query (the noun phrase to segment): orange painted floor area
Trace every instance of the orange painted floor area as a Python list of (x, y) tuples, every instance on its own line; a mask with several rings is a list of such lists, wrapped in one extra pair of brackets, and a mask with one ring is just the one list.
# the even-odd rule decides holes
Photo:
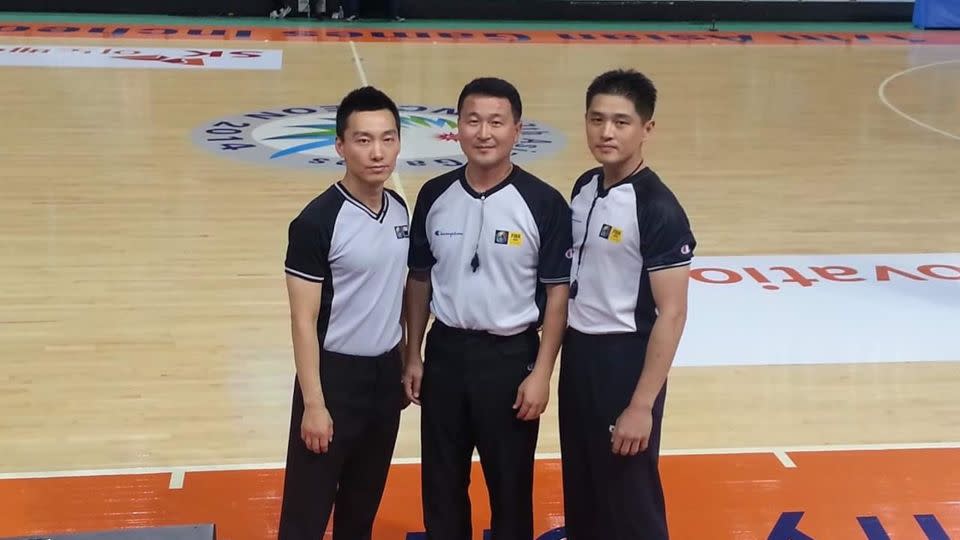
[(144, 39), (233, 41), (238, 42), (350, 42), (452, 43), (601, 44), (686, 45), (789, 45), (960, 45), (960, 32), (944, 30), (897, 32), (795, 32), (749, 31), (737, 32), (681, 31), (600, 31), (498, 30), (410, 28), (398, 28), (394, 25), (304, 28), (299, 26), (279, 27), (188, 25), (155, 25), (133, 24), (36, 23), (7, 20), (0, 14), (0, 36), (9, 37)]
[[(788, 454), (797, 467), (788, 469), (774, 454), (663, 456), (661, 468), (666, 487), (672, 539), (685, 540), (761, 539), (772, 540), (923, 540), (960, 539), (960, 450), (956, 449), (828, 452), (800, 452)], [(215, 523), (219, 539), (260, 540), (275, 538), (282, 482), (281, 469), (217, 472), (187, 472), (181, 489), (170, 489), (170, 473), (117, 476), (6, 480), (0, 482), (0, 537), (92, 531), (180, 524)], [(414, 540), (422, 530), (418, 465), (394, 465), (374, 534), (374, 540)], [(560, 465), (557, 460), (539, 460), (536, 473), (536, 532), (541, 540), (561, 540), (563, 526)], [(489, 519), (480, 469), (475, 463), (473, 487), (475, 538), (479, 540)]]

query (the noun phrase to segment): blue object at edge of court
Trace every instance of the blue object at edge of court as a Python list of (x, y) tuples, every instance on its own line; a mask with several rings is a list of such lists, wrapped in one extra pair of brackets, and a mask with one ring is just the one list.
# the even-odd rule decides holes
[(914, 6), (913, 21), (913, 25), (918, 28), (925, 29), (960, 29), (960, 0), (916, 0)]

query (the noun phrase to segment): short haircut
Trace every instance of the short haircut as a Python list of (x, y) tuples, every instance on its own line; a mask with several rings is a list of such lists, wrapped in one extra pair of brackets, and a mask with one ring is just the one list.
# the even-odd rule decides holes
[(507, 99), (510, 103), (514, 122), (520, 122), (522, 115), (522, 103), (519, 92), (514, 85), (503, 79), (492, 77), (481, 77), (473, 80), (464, 86), (459, 97), (457, 106), (458, 114), (461, 110), (464, 102), (466, 98), (472, 95)]
[(624, 97), (632, 102), (638, 115), (645, 121), (652, 120), (655, 111), (657, 96), (657, 90), (654, 84), (646, 75), (631, 69), (619, 69), (606, 72), (596, 77), (589, 86), (586, 95), (586, 108), (589, 109), (593, 99), (597, 94), (614, 95)]
[(397, 106), (391, 98), (378, 89), (371, 86), (365, 86), (352, 91), (343, 98), (336, 112), (336, 134), (338, 138), (343, 139), (350, 115), (356, 112), (387, 110), (394, 116), (399, 137), (401, 123)]

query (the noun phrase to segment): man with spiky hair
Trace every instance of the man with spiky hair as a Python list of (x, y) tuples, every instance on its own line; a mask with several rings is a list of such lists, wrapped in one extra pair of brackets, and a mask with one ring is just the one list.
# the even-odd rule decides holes
[(660, 435), (668, 374), (685, 325), (690, 265), (696, 243), (683, 207), (646, 161), (643, 148), (653, 129), (657, 90), (648, 77), (634, 70), (614, 70), (597, 76), (586, 91), (585, 140), (599, 166), (586, 172), (575, 182), (571, 200), (574, 242), (567, 331), (564, 341), (558, 393), (566, 531), (568, 540), (667, 540), (668, 533), (663, 490), (658, 469)]

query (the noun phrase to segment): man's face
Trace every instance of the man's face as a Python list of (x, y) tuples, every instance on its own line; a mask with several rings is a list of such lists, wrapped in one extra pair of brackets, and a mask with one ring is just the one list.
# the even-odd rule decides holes
[(463, 152), (471, 163), (486, 168), (491, 168), (508, 161), (521, 132), (521, 123), (514, 119), (510, 101), (506, 99), (479, 95), (470, 95), (465, 98), (459, 114), (459, 141)]
[(586, 137), (590, 151), (598, 162), (605, 165), (620, 164), (634, 157), (648, 138), (654, 126), (654, 121), (644, 121), (637, 112), (636, 108), (631, 100), (619, 95), (599, 94), (592, 99), (585, 116)]
[(360, 111), (352, 113), (348, 118), (343, 137), (336, 140), (336, 152), (344, 159), (347, 170), (350, 175), (365, 183), (382, 184), (386, 182), (394, 171), (400, 150), (400, 139), (395, 117), (388, 109), (373, 111)]

